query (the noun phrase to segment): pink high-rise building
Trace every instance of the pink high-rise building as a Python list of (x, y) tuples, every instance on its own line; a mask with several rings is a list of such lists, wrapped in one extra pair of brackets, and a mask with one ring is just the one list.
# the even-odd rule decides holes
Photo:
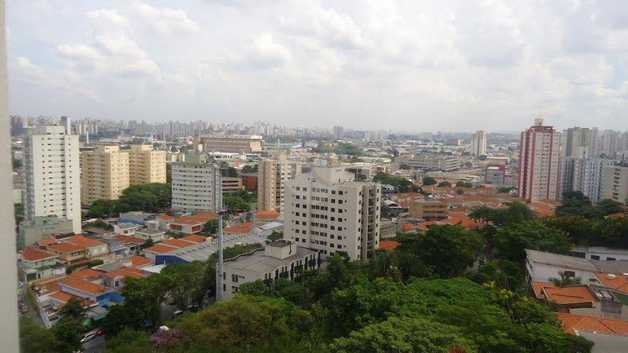
[(560, 163), (559, 158), (560, 134), (550, 126), (543, 126), (543, 119), (535, 119), (535, 125), (521, 133), (519, 168), (518, 196), (530, 202), (542, 200), (558, 200), (560, 191), (559, 184)]

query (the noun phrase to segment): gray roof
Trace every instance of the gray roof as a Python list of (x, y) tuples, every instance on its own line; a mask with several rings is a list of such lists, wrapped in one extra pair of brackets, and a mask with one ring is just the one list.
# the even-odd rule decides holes
[(525, 249), (527, 257), (529, 262), (557, 266), (572, 269), (586, 271), (596, 272), (599, 270), (589, 260), (582, 258), (545, 252), (535, 250)]
[[(213, 254), (217, 252), (217, 239), (210, 240), (212, 241), (188, 247), (177, 249), (164, 255), (174, 255), (188, 262), (197, 261), (206, 261)], [(242, 235), (228, 234), (224, 236), (223, 246), (226, 248), (239, 244), (254, 244), (258, 243), (263, 244), (267, 240), (263, 237), (255, 235)]]
[(242, 256), (233, 261), (225, 262), (225, 270), (253, 272), (260, 274), (267, 273), (273, 271), (277, 268), (285, 265), (289, 265), (293, 261), (316, 253), (315, 251), (304, 248), (298, 247), (295, 255), (282, 259), (277, 258), (265, 255), (264, 251), (259, 251), (247, 256)]
[(597, 267), (598, 272), (610, 273), (619, 274), (628, 273), (628, 260), (611, 261), (607, 261), (589, 260), (593, 265)]

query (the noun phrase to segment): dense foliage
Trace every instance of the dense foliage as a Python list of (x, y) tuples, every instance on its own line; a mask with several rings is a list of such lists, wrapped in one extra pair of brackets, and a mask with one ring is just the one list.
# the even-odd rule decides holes
[(97, 200), (89, 207), (89, 215), (92, 217), (101, 218), (114, 217), (123, 212), (135, 211), (158, 212), (166, 210), (170, 207), (171, 201), (171, 188), (169, 184), (153, 183), (147, 184), (131, 186), (124, 190), (118, 200)]
[(404, 177), (396, 176), (382, 173), (378, 173), (373, 179), (374, 182), (376, 182), (393, 186), (399, 192), (416, 192), (418, 189), (418, 187), (414, 185), (411, 181)]

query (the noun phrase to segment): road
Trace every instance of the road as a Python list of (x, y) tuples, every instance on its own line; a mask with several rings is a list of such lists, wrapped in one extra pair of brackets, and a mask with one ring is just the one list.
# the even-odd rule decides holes
[(98, 336), (91, 340), (87, 342), (83, 345), (83, 352), (86, 353), (103, 353), (105, 350), (105, 337), (104, 335), (102, 336)]

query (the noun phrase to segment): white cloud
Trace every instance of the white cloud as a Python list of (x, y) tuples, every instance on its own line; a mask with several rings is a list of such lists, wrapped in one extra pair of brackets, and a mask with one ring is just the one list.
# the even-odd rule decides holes
[[(498, 0), (387, 1), (365, 0), (178, 1), (174, 9), (143, 0), (110, 0), (104, 9), (101, 3), (52, 0), (45, 7), (38, 2), (10, 0), (8, 21), (10, 33), (9, 54), (11, 69), (13, 112), (27, 114), (33, 110), (56, 109), (53, 100), (62, 85), (71, 83), (79, 93), (61, 104), (79, 115), (158, 120), (174, 119), (182, 111), (185, 119), (250, 120), (264, 119), (299, 125), (328, 125), (340, 123), (352, 127), (402, 129), (408, 131), (426, 130), (517, 129), (527, 126), (534, 115), (545, 112), (547, 119), (562, 127), (598, 123), (603, 127), (628, 128), (625, 109), (628, 83), (628, 23), (623, 0), (559, 0), (534, 2)], [(31, 95), (34, 86), (38, 86), (41, 94)]]
[(136, 2), (133, 7), (135, 15), (141, 18), (154, 30), (161, 34), (192, 33), (198, 32), (200, 30), (200, 26), (195, 22), (189, 18), (186, 12), (180, 9), (163, 8), (159, 8), (140, 2)]

